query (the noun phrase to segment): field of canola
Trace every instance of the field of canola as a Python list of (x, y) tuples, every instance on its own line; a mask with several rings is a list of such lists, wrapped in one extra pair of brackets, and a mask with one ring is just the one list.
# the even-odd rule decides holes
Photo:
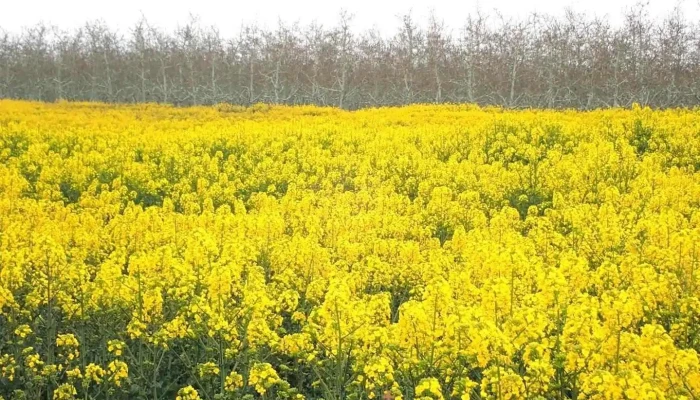
[(0, 101), (0, 399), (405, 399), (700, 399), (700, 111), (634, 108), (593, 111), (508, 111), (470, 106), (415, 106), (347, 112), (328, 108), (271, 106), (178, 108), (163, 106)]

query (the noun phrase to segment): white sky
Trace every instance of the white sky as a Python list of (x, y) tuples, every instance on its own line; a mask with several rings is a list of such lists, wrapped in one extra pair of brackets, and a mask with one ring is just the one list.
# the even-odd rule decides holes
[[(170, 30), (188, 21), (190, 14), (198, 16), (202, 25), (215, 25), (226, 38), (237, 34), (242, 23), (256, 22), (262, 26), (274, 26), (280, 17), (285, 22), (299, 22), (303, 24), (316, 21), (324, 25), (333, 25), (338, 19), (339, 12), (342, 8), (354, 15), (353, 25), (358, 31), (375, 27), (383, 33), (393, 33), (398, 23), (397, 15), (411, 11), (417, 21), (425, 21), (432, 8), (452, 31), (461, 27), (466, 15), (478, 9), (487, 12), (497, 9), (506, 16), (524, 15), (533, 12), (561, 15), (567, 7), (592, 15), (606, 16), (614, 24), (619, 22), (623, 10), (635, 4), (638, 0), (461, 0), (228, 0), (120, 0), (114, 1), (89, 0), (0, 0), (0, 28), (17, 33), (22, 27), (31, 26), (41, 21), (69, 29), (77, 27), (88, 21), (102, 19), (112, 27), (126, 32), (143, 14), (153, 25)], [(651, 17), (666, 14), (678, 4), (688, 18), (700, 22), (700, 0), (648, 0)]]

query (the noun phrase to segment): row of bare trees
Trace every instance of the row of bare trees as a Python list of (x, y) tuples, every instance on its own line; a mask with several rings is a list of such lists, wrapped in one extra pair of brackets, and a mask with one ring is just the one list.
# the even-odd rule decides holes
[(144, 19), (123, 34), (98, 21), (69, 32), (43, 24), (13, 33), (0, 30), (0, 97), (52, 101), (58, 99), (116, 102), (161, 102), (185, 105), (219, 103), (250, 104), (258, 102), (331, 105), (343, 108), (420, 103), (466, 102), (517, 107), (588, 108), (629, 105), (634, 102), (659, 107), (700, 105), (700, 22), (689, 21), (679, 9), (663, 17), (651, 17), (643, 5), (627, 10), (622, 24), (614, 26), (606, 19), (568, 12), (562, 18), (536, 14), (522, 19), (507, 19), (497, 14), (471, 14), (462, 28), (450, 31), (435, 15), (420, 23), (409, 15), (401, 17), (399, 30), (389, 37), (372, 30), (357, 34), (352, 28), (352, 17), (343, 12), (333, 27), (279, 23), (275, 29), (262, 29), (254, 25), (244, 26), (237, 37), (224, 38), (215, 27), (202, 27), (196, 19), (170, 33), (152, 26)]

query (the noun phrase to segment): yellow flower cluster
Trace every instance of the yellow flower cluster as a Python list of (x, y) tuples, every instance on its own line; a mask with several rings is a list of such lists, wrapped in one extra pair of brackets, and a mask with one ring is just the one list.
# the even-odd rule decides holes
[(91, 381), (97, 384), (101, 384), (104, 376), (106, 372), (100, 366), (93, 363), (91, 363), (86, 366), (85, 371), (85, 377), (89, 382)]
[(369, 393), (369, 398), (375, 398), (377, 390), (390, 386), (394, 383), (394, 372), (390, 360), (384, 357), (382, 357), (374, 362), (366, 364), (363, 368), (363, 374), (358, 376), (358, 380), (360, 384), (364, 384), (366, 389)]
[(700, 399), (700, 110), (611, 109), (590, 111), (505, 110), (464, 105), (426, 105), (353, 111), (313, 107), (256, 106), (245, 109), (222, 106), (182, 108), (149, 104), (34, 103), (0, 100), (0, 396), (7, 398), (252, 398), (397, 399)]
[(214, 376), (218, 375), (220, 371), (220, 368), (213, 362), (209, 362), (202, 364), (198, 365), (198, 373), (199, 377)]
[(75, 387), (69, 384), (61, 384), (53, 393), (53, 400), (71, 400), (75, 399), (75, 395), (77, 395), (77, 391)]
[(16, 362), (14, 357), (8, 354), (3, 354), (5, 355), (0, 356), (0, 377), (10, 382), (14, 382), (15, 374), (17, 367)]
[(178, 393), (176, 397), (176, 400), (197, 400), (201, 399), (196, 389), (195, 389), (191, 386), (186, 386), (178, 391)]
[(109, 375), (110, 380), (117, 386), (121, 386), (123, 382), (128, 376), (128, 365), (122, 361), (117, 360), (109, 363), (108, 367)]
[(444, 399), (441, 386), (439, 382), (436, 378), (423, 378), (415, 388), (416, 399), (419, 400)]
[(108, 352), (112, 354), (117, 357), (118, 357), (122, 356), (125, 345), (126, 344), (122, 341), (118, 340), (109, 340), (107, 343), (107, 348)]
[(263, 395), (274, 385), (280, 382), (280, 379), (277, 373), (269, 363), (258, 363), (254, 364), (250, 372), (249, 381), (249, 385), (255, 388), (255, 391), (262, 395)]
[(243, 387), (243, 376), (234, 371), (233, 371), (225, 378), (225, 390), (229, 392), (233, 392)]
[(16, 328), (14, 332), (20, 339), (24, 339), (29, 335), (33, 332), (32, 331), (28, 324), (22, 324)]
[(80, 353), (78, 349), (79, 347), (79, 342), (73, 334), (58, 334), (56, 341), (56, 345), (60, 350), (60, 354), (68, 363), (74, 360), (78, 357)]

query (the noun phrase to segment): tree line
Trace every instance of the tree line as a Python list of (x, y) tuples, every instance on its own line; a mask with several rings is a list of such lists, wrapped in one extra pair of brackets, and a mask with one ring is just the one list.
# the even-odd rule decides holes
[(0, 29), (0, 97), (49, 101), (61, 99), (112, 102), (157, 102), (184, 105), (227, 103), (246, 105), (257, 103), (330, 105), (348, 109), (415, 103), (465, 102), (508, 107), (589, 108), (630, 105), (635, 102), (656, 107), (694, 106), (700, 104), (700, 23), (687, 19), (678, 8), (666, 16), (652, 18), (644, 4), (626, 10), (622, 23), (614, 25), (607, 19), (568, 11), (562, 17), (534, 14), (518, 19), (506, 18), (496, 12), (487, 14), (479, 12), (466, 16), (464, 26), (452, 30), (433, 14), (425, 21), (418, 21), (410, 14), (402, 15), (396, 33), (384, 36), (376, 30), (354, 32), (351, 15), (342, 12), (334, 26), (289, 24), (282, 22), (272, 29), (247, 24), (236, 37), (224, 37), (216, 27), (205, 27), (194, 18), (171, 32), (155, 27), (144, 18), (123, 34), (99, 20), (69, 31), (42, 23), (15, 33)]

